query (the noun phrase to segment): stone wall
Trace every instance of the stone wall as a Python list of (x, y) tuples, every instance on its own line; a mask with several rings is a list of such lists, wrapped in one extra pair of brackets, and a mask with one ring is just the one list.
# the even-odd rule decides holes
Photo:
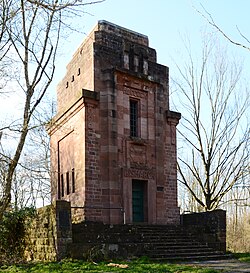
[(215, 210), (215, 211), (199, 213), (185, 214), (181, 215), (181, 221), (182, 225), (186, 227), (187, 231), (195, 235), (198, 240), (202, 242), (206, 242), (208, 245), (214, 249), (226, 252), (226, 211), (222, 210)]
[(54, 261), (59, 260), (67, 255), (67, 250), (68, 246), (72, 241), (72, 232), (70, 207), (70, 203), (65, 201), (60, 200), (55, 202), (51, 205), (38, 209), (36, 216), (31, 223), (28, 224), (27, 231), (27, 247), (25, 253), (25, 258), (28, 260), (50, 261)]
[[(38, 209), (36, 216), (27, 228), (27, 247), (25, 253), (26, 260), (41, 261), (56, 261), (68, 257), (80, 259), (96, 259), (113, 258), (117, 257), (124, 258), (142, 255), (150, 244), (144, 242), (143, 230), (140, 229), (140, 225), (113, 225), (94, 222), (86, 222), (72, 224), (71, 217), (71, 203), (63, 200), (58, 200), (51, 205)], [(181, 216), (181, 221), (182, 225), (174, 226), (169, 226), (163, 225), (162, 228), (166, 228), (166, 231), (171, 229), (176, 231), (177, 233), (184, 230), (188, 233), (195, 236), (196, 240), (203, 242), (214, 249), (226, 252), (226, 212), (222, 210), (218, 210), (213, 212), (186, 214)]]
[(145, 246), (143, 242), (142, 234), (138, 230), (138, 226), (134, 225), (114, 225), (104, 224), (96, 222), (84, 222), (72, 225), (73, 237), (73, 242), (69, 250), (69, 255), (71, 258), (78, 259), (101, 260), (105, 259), (122, 258), (134, 257), (138, 256), (145, 251)]

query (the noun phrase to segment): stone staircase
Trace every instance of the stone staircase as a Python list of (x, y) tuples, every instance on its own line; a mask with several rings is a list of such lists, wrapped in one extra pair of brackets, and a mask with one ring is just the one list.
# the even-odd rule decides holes
[(137, 226), (137, 232), (141, 234), (141, 243), (144, 243), (145, 252), (142, 254), (154, 260), (196, 260), (219, 259), (224, 259), (228, 257), (221, 251), (217, 251), (211, 248), (205, 243), (198, 242), (194, 235), (189, 233), (181, 226)]
[(71, 248), (72, 258), (79, 258), (83, 257), (86, 251), (92, 253), (97, 250), (103, 253), (105, 257), (115, 258), (118, 257), (137, 257), (146, 256), (153, 260), (163, 261), (164, 260), (170, 261), (179, 260), (193, 260), (224, 259), (229, 257), (222, 252), (214, 250), (205, 243), (198, 242), (197, 238), (189, 232), (182, 226), (169, 226), (147, 225), (114, 225), (92, 224), (81, 224), (77, 225), (73, 225), (73, 243)]

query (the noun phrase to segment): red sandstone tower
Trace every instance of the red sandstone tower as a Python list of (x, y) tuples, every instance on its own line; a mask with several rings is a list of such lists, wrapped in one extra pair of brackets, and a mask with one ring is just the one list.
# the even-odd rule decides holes
[(179, 209), (177, 203), (176, 137), (176, 126), (180, 118), (181, 114), (169, 110), (168, 67), (158, 64), (156, 58), (156, 51), (148, 46), (148, 37), (105, 21), (100, 21), (78, 49), (67, 67), (67, 74), (59, 84), (57, 89), (58, 111), (51, 123), (49, 133), (51, 137), (52, 187), (52, 200), (61, 199), (71, 201), (72, 213), (75, 221), (91, 221), (115, 224), (128, 223), (179, 224)]

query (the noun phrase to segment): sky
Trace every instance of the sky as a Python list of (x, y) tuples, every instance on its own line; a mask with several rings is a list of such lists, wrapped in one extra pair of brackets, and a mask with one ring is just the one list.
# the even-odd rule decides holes
[[(57, 70), (54, 81), (51, 87), (51, 93), (55, 92), (55, 86), (62, 78), (66, 71), (66, 66), (79, 46), (87, 35), (97, 23), (100, 20), (105, 20), (146, 35), (149, 37), (149, 46), (157, 50), (158, 62), (169, 67), (171, 76), (174, 77), (176, 64), (182, 66), (185, 59), (184, 41), (189, 40), (192, 50), (198, 53), (201, 47), (202, 36), (206, 33), (212, 33), (216, 32), (196, 10), (197, 9), (205, 13), (204, 9), (211, 14), (217, 24), (233, 39), (240, 42), (246, 42), (240, 37), (237, 26), (243, 34), (250, 39), (250, 21), (249, 16), (250, 4), (249, 0), (165, 0), (106, 0), (100, 4), (88, 5), (85, 8), (85, 14), (81, 17), (75, 19), (72, 26), (76, 28), (79, 32), (72, 32), (68, 38), (63, 41), (63, 53), (58, 57), (57, 66), (61, 68)], [(244, 60), (246, 71), (246, 77), (249, 77), (250, 72), (250, 52), (244, 49), (232, 45), (224, 38), (220, 35), (222, 44), (228, 45), (233, 54)]]
[[(214, 20), (221, 28), (227, 34), (235, 41), (245, 43), (237, 29), (243, 34), (250, 39), (250, 21), (249, 16), (250, 4), (250, 0), (153, 0), (106, 0), (98, 4), (86, 5), (84, 8), (84, 13), (73, 17), (70, 22), (70, 26), (78, 31), (67, 31), (67, 36), (62, 37), (60, 44), (60, 49), (57, 56), (55, 76), (48, 90), (50, 95), (56, 99), (56, 86), (66, 73), (66, 66), (70, 61), (74, 53), (99, 20), (105, 20), (148, 36), (150, 47), (156, 49), (158, 62), (169, 67), (171, 78), (176, 78), (177, 73), (176, 64), (181, 67), (186, 63), (187, 54), (184, 48), (187, 40), (189, 40), (193, 53), (198, 55), (201, 49), (202, 36), (206, 33), (215, 33), (216, 31), (197, 11), (207, 12), (211, 14)], [(15, 116), (20, 110), (20, 98), (13, 91), (10, 96), (0, 96), (0, 127), (3, 120), (16, 119)], [(244, 61), (244, 76), (247, 80), (250, 79), (250, 51), (230, 44), (222, 35), (218, 35), (223, 45), (228, 46), (233, 55)], [(83, 2), (90, 2), (93, 0), (83, 0)]]
[[(78, 31), (67, 31), (68, 35), (61, 38), (60, 49), (57, 56), (55, 76), (48, 90), (51, 96), (56, 100), (56, 86), (66, 73), (66, 66), (70, 61), (74, 53), (99, 20), (105, 20), (148, 36), (150, 47), (156, 49), (158, 62), (169, 67), (171, 78), (177, 78), (177, 73), (176, 64), (181, 67), (186, 63), (187, 54), (185, 48), (185, 41), (189, 40), (193, 53), (198, 55), (201, 49), (202, 36), (206, 33), (215, 33), (216, 31), (197, 11), (207, 12), (211, 14), (215, 21), (230, 37), (236, 41), (245, 43), (238, 31), (237, 27), (244, 35), (250, 39), (250, 21), (249, 16), (250, 4), (250, 0), (152, 0), (106, 0), (98, 4), (86, 5), (84, 8), (84, 13), (73, 17), (70, 21), (70, 26)], [(21, 110), (20, 99), (17, 93), (13, 92), (8, 96), (0, 96), (0, 125), (6, 121), (11, 119), (16, 120), (16, 116)], [(233, 55), (244, 61), (244, 75), (247, 80), (250, 79), (250, 51), (230, 44), (226, 39), (219, 35), (222, 44), (228, 46)], [(83, 2), (90, 2), (94, 0), (83, 0)]]
[[(84, 13), (74, 17), (70, 22), (71, 27), (78, 31), (68, 31), (68, 36), (61, 38), (60, 49), (56, 62), (56, 73), (48, 92), (54, 97), (56, 97), (56, 86), (66, 73), (66, 66), (71, 59), (74, 53), (99, 20), (105, 20), (148, 36), (150, 47), (155, 48), (157, 53), (158, 62), (170, 68), (170, 77), (176, 78), (176, 64), (182, 68), (186, 58), (186, 52), (184, 49), (185, 41), (189, 40), (193, 52), (198, 54), (201, 48), (202, 36), (206, 33), (212, 33), (216, 32), (196, 10), (204, 11), (204, 9), (212, 15), (216, 23), (233, 39), (240, 42), (245, 42), (240, 36), (237, 30), (237, 26), (243, 34), (250, 39), (250, 21), (249, 16), (250, 4), (250, 0), (153, 0), (106, 0), (101, 3), (85, 6)], [(232, 45), (224, 38), (220, 35), (222, 43), (228, 46), (239, 59), (244, 59), (246, 78), (250, 78), (250, 52), (246, 50)], [(0, 116), (7, 112), (11, 117), (19, 109), (17, 97), (6, 96), (0, 98)], [(82, 2), (90, 2), (93, 0), (85, 0)]]
[[(184, 41), (189, 40), (193, 52), (198, 54), (201, 47), (202, 36), (206, 33), (212, 33), (216, 32), (196, 10), (197, 9), (205, 13), (204, 9), (211, 14), (215, 22), (233, 39), (238, 42), (246, 43), (240, 36), (237, 27), (244, 35), (250, 39), (250, 19), (249, 15), (250, 7), (250, 0), (142, 0), (106, 0), (99, 4), (89, 5), (85, 6), (85, 13), (81, 16), (74, 18), (71, 22), (71, 27), (78, 30), (70, 32), (68, 36), (61, 39), (61, 46), (56, 62), (56, 71), (54, 79), (49, 89), (49, 93), (56, 98), (56, 86), (66, 73), (66, 66), (70, 61), (74, 53), (99, 20), (105, 20), (148, 36), (150, 47), (156, 49), (158, 62), (169, 67), (171, 77), (176, 77), (176, 64), (181, 67), (184, 63), (187, 56), (184, 47)], [(244, 74), (246, 79), (250, 79), (250, 52), (244, 49), (230, 44), (226, 39), (219, 35), (221, 43), (229, 47), (231, 53), (239, 58), (244, 60), (245, 64)], [(8, 111), (11, 115), (15, 115), (15, 111), (18, 110), (18, 98), (11, 96), (0, 97), (0, 126), (5, 116)], [(84, 0), (86, 2), (95, 0)]]

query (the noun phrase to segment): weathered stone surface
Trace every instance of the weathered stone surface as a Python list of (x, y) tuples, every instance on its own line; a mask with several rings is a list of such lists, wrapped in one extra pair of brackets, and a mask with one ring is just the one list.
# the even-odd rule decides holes
[(181, 221), (182, 225), (186, 227), (189, 232), (195, 235), (197, 239), (203, 242), (206, 242), (211, 248), (226, 252), (226, 211), (222, 210), (216, 210), (209, 212), (197, 213), (185, 214), (181, 215)]
[[(27, 243), (26, 256), (27, 260), (33, 260), (54, 261), (69, 257), (81, 259), (101, 259), (120, 258), (139, 257), (143, 255), (153, 255), (155, 258), (155, 251), (154, 246), (161, 245), (165, 245), (164, 253), (161, 253), (161, 257), (174, 257), (176, 251), (181, 249), (179, 244), (183, 239), (183, 250), (187, 244), (189, 248), (185, 256), (204, 256), (201, 251), (205, 252), (210, 255), (217, 255), (221, 256), (225, 251), (225, 211), (217, 211), (206, 213), (186, 215), (182, 216), (182, 225), (149, 225), (117, 224), (119, 225), (104, 224), (100, 222), (86, 222), (71, 224), (71, 203), (61, 200), (53, 203), (53, 205), (38, 209), (37, 216), (29, 226), (27, 234)], [(207, 245), (218, 251), (215, 252), (208, 248)], [(189, 243), (186, 242), (190, 236)], [(174, 245), (178, 242), (176, 249)], [(179, 254), (184, 255), (181, 250)], [(201, 242), (197, 246), (197, 241)], [(197, 255), (197, 248), (199, 253)]]
[[(36, 217), (32, 221), (27, 227), (27, 233), (26, 235), (27, 245), (25, 253), (26, 260), (39, 260), (54, 261), (62, 258), (67, 256), (68, 247), (72, 242), (72, 235), (71, 212), (71, 207), (70, 203), (62, 200), (55, 202), (51, 205), (41, 208), (37, 210)], [(67, 226), (61, 225), (62, 221), (67, 222)], [(63, 216), (63, 219), (59, 219)]]
[[(74, 209), (72, 213), (74, 222), (91, 221), (113, 224), (131, 223), (135, 221), (133, 214), (134, 210), (133, 187), (134, 180), (139, 181), (143, 187), (143, 217), (140, 221), (151, 224), (178, 224), (180, 219), (177, 201), (176, 146), (176, 126), (180, 118), (180, 114), (169, 110), (169, 82), (168, 67), (157, 63), (156, 51), (148, 46), (148, 37), (105, 21), (99, 21), (97, 25), (87, 38), (77, 50), (67, 68), (67, 73), (58, 86), (57, 92), (58, 104), (58, 112), (52, 121), (48, 131), (51, 137), (52, 187), (52, 200), (60, 199), (70, 201)], [(136, 120), (136, 136), (131, 135), (131, 101), (135, 101), (138, 106)]]

